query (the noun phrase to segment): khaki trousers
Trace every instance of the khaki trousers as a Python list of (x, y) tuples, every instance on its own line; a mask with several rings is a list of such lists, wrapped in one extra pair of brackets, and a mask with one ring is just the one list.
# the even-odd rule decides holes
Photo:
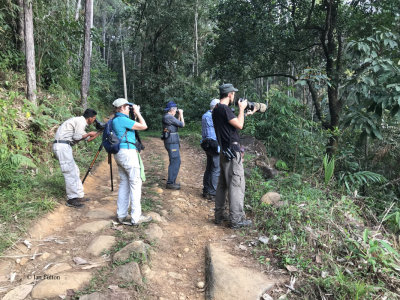
[(244, 206), (245, 182), (243, 164), (242, 157), (240, 152), (236, 152), (236, 157), (229, 161), (220, 153), (220, 174), (216, 193), (215, 208), (215, 219), (217, 222), (222, 220), (226, 199), (229, 201), (229, 208), (230, 220), (232, 224), (236, 224), (245, 219)]

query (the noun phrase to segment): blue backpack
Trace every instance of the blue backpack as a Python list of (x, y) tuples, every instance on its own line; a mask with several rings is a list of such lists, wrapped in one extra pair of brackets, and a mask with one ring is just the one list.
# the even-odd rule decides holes
[(125, 131), (125, 132), (121, 139), (119, 139), (117, 135), (113, 129), (112, 124), (113, 118), (106, 123), (103, 133), (102, 140), (102, 144), (105, 149), (108, 153), (114, 154), (118, 153), (120, 149), (120, 145), (122, 138), (126, 135), (127, 131)]

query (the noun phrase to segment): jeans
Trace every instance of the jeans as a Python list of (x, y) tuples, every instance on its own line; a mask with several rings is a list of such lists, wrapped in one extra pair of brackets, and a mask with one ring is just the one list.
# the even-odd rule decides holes
[(219, 154), (215, 155), (210, 154), (206, 153), (207, 157), (207, 163), (203, 178), (203, 194), (209, 194), (215, 196), (216, 194), (217, 187), (220, 174), (220, 161)]
[(84, 192), (82, 184), (80, 177), (80, 173), (79, 169), (74, 160), (73, 155), (72, 147), (70, 145), (61, 143), (53, 143), (53, 151), (55, 155), (59, 161), (61, 169), (63, 175), (65, 180), (66, 192), (68, 199), (80, 198), (84, 198)]
[(181, 162), (179, 149), (181, 145), (177, 144), (170, 144), (164, 143), (165, 147), (168, 152), (169, 157), (169, 161), (168, 174), (167, 184), (174, 184), (176, 183), (176, 179), (178, 175), (180, 167)]
[(137, 223), (142, 213), (141, 206), (141, 193), (142, 181), (140, 175), (140, 168), (138, 154), (135, 149), (120, 149), (118, 153), (114, 157), (118, 167), (120, 181), (117, 204), (117, 214), (118, 218), (125, 218), (128, 214), (129, 204), (131, 207), (131, 220), (133, 223)]

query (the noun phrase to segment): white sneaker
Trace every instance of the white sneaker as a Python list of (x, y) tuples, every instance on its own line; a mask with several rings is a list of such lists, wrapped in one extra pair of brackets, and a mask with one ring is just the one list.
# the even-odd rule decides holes
[(138, 225), (142, 223), (152, 222), (151, 221), (153, 220), (151, 216), (147, 216), (141, 215), (139, 218), (139, 219), (136, 223), (132, 222), (133, 225)]

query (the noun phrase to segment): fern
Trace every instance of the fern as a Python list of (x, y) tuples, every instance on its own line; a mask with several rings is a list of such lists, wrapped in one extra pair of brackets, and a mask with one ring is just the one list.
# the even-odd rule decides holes
[(363, 185), (369, 186), (371, 184), (375, 184), (384, 183), (388, 180), (385, 177), (379, 174), (369, 171), (358, 171), (360, 172), (350, 173), (348, 172), (342, 173), (339, 180), (341, 184), (345, 186), (347, 191), (349, 193)]
[(32, 159), (20, 154), (12, 154), (10, 158), (11, 164), (17, 168), (20, 167), (25, 167), (36, 168), (36, 166), (32, 160)]

